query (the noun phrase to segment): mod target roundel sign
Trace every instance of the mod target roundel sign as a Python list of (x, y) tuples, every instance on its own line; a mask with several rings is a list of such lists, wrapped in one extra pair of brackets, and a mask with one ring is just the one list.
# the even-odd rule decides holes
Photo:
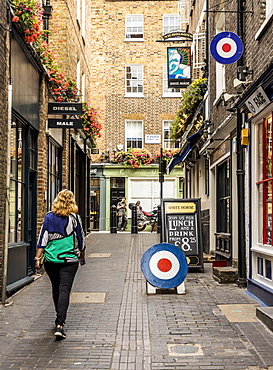
[(222, 64), (231, 64), (239, 60), (242, 55), (244, 48), (241, 38), (236, 34), (232, 32), (225, 31), (217, 34), (212, 40), (210, 44), (210, 50), (213, 57), (216, 61)]
[(188, 270), (188, 265), (186, 257), (182, 251), (178, 248), (172, 244), (166, 243), (161, 243), (153, 246), (148, 249), (143, 255), (141, 261), (141, 268), (144, 275), (147, 281), (152, 285), (158, 288), (164, 289), (168, 289), (173, 288), (181, 284), (184, 280), (187, 274)]

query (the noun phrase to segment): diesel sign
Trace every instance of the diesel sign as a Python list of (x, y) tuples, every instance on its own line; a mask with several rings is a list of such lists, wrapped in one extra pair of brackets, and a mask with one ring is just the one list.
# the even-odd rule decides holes
[(48, 114), (67, 115), (82, 115), (82, 104), (80, 103), (48, 103)]

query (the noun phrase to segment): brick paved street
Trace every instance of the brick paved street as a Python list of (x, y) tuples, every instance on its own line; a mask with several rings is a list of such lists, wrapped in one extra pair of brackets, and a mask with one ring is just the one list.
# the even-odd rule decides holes
[(9, 299), (10, 305), (0, 308), (1, 329), (0, 369), (46, 369), (147, 370), (217, 370), (246, 369), (253, 370), (268, 369), (273, 370), (273, 334), (255, 319), (255, 307), (260, 304), (235, 285), (220, 285), (214, 281), (211, 275), (211, 264), (205, 263), (205, 273), (188, 273), (186, 280), (186, 295), (178, 295), (171, 291), (159, 293), (147, 297), (144, 277), (140, 269), (141, 256), (149, 247), (159, 242), (159, 234), (144, 232), (136, 235), (125, 233), (114, 234), (106, 233), (91, 233), (87, 239), (87, 264), (79, 269), (73, 289), (66, 327), (67, 338), (62, 341), (55, 341), (54, 332), (54, 312), (48, 277), (44, 275)]

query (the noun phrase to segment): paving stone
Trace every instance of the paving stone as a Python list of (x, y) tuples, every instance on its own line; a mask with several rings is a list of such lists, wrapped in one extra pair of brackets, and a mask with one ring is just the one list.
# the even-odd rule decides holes
[[(181, 296), (172, 291), (157, 292), (155, 296), (147, 296), (146, 291), (146, 283), (140, 268), (140, 261), (143, 254), (149, 247), (159, 242), (159, 235), (155, 233), (129, 234), (92, 233), (87, 238), (87, 264), (79, 269), (73, 286), (72, 299), (68, 312), (66, 325), (67, 339), (57, 342), (53, 336), (54, 330), (54, 311), (49, 280), (45, 274), (10, 298), (10, 305), (0, 308), (0, 337), (1, 341), (0, 356), (0, 369), (54, 369), (137, 370), (206, 370), (273, 370), (273, 334), (254, 318), (253, 311), (259, 304), (242, 289), (233, 284), (220, 285), (212, 278), (212, 265), (205, 263), (205, 273), (191, 272), (186, 279), (186, 294)], [(170, 355), (168, 348), (181, 345), (199, 348), (204, 355), (195, 356), (174, 354)], [(106, 299), (85, 302), (81, 295), (91, 294), (98, 297), (101, 292)], [(235, 315), (248, 316), (248, 320), (244, 322), (234, 319)], [(73, 296), (79, 299), (73, 301)], [(227, 310), (221, 310), (225, 306)]]

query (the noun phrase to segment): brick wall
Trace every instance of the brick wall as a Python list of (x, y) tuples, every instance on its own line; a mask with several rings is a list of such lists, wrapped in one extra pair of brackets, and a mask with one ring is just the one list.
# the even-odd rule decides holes
[(42, 221), (47, 210), (47, 204), (45, 195), (47, 190), (48, 184), (48, 143), (46, 131), (47, 109), (48, 94), (47, 89), (47, 85), (45, 76), (44, 75), (40, 87), (40, 95), (41, 99), (40, 104), (40, 120), (39, 124), (38, 147), (38, 163), (37, 186), (37, 234), (39, 233)]
[[(58, 64), (65, 73), (73, 80), (77, 81), (77, 85), (80, 90), (80, 101), (87, 102), (89, 106), (93, 106), (93, 101), (90, 89), (90, 84), (89, 80), (92, 72), (89, 61), (92, 57), (91, 51), (93, 46), (90, 43), (90, 37), (89, 26), (91, 21), (89, 9), (91, 6), (89, 0), (85, 1), (85, 13), (83, 8), (77, 9), (75, 0), (69, 0), (65, 1), (59, 0), (53, 0), (51, 3), (53, 10), (49, 25), (50, 32), (49, 41), (52, 50), (56, 57)], [(69, 143), (68, 130), (64, 130), (63, 143), (63, 187), (69, 187)], [(84, 86), (84, 96), (83, 93), (83, 78), (85, 81)], [(83, 12), (86, 15), (83, 17)]]
[[(8, 68), (8, 57), (9, 53), (7, 40), (9, 32), (0, 27), (0, 84), (1, 88), (0, 111), (1, 112), (0, 117), (0, 297), (2, 292), (3, 263), (3, 254), (5, 242), (5, 217), (6, 207), (5, 209), (6, 201), (6, 181), (7, 159), (7, 109), (8, 99), (7, 95), (8, 83), (8, 78), (7, 74)], [(6, 14), (6, 3), (4, 0), (0, 0), (0, 14), (4, 15)], [(5, 16), (1, 17), (1, 23), (4, 27), (8, 27)]]
[[(273, 34), (272, 23), (268, 24), (260, 38), (255, 40), (255, 36), (265, 18), (265, 13), (264, 4), (259, 1), (255, 1), (252, 3), (246, 2), (246, 6), (245, 10), (249, 11), (253, 11), (253, 14), (247, 13), (244, 14), (243, 40), (244, 46), (244, 51), (242, 61), (244, 65), (248, 66), (250, 70), (253, 70), (253, 75), (249, 75), (246, 79), (253, 81), (257, 80), (266, 69), (272, 64), (273, 56)], [(211, 73), (210, 88), (211, 114), (211, 121), (217, 125), (222, 122), (227, 115), (226, 109), (220, 101), (217, 105), (212, 105), (216, 96), (215, 68), (216, 64), (215, 60), (210, 55), (210, 69)], [(233, 81), (237, 76), (237, 63), (233, 63), (225, 66), (226, 74), (226, 93), (235, 94), (238, 92), (233, 86)], [(237, 14), (230, 13), (226, 13), (225, 18), (225, 30), (237, 33)], [(210, 13), (210, 40), (215, 36), (215, 28), (221, 13)], [(229, 3), (229, 7), (225, 7), (225, 10), (236, 10), (237, 6), (235, 1)], [(215, 0), (210, 3), (211, 8), (218, 2)]]
[[(125, 119), (134, 119), (135, 115), (140, 115), (144, 122), (144, 134), (162, 134), (162, 117), (174, 117), (180, 104), (180, 98), (162, 98), (163, 90), (163, 64), (166, 64), (167, 46), (173, 46), (169, 43), (155, 42), (162, 39), (163, 25), (163, 14), (178, 14), (178, 1), (108, 1), (96, 0), (91, 3), (90, 11), (92, 20), (90, 24), (92, 59), (90, 60), (92, 101), (99, 109), (103, 118), (104, 126), (104, 138), (101, 142), (102, 149), (113, 149), (119, 144), (125, 144)], [(144, 68), (144, 98), (125, 98), (125, 66), (129, 64), (142, 64)], [(144, 42), (125, 42), (125, 20), (127, 14), (142, 14), (144, 18)], [(151, 144), (146, 146), (148, 150), (154, 153), (159, 149), (160, 145)]]
[(244, 39), (245, 45), (245, 56), (246, 64), (254, 73), (249, 76), (249, 80), (255, 80), (272, 64), (273, 58), (273, 33), (272, 20), (264, 27), (264, 31), (255, 41), (255, 36), (259, 30), (260, 27), (265, 19), (265, 3), (257, 0), (254, 0), (253, 5), (246, 3), (246, 9), (250, 11), (254, 11), (253, 15), (246, 15), (245, 20), (245, 24), (244, 31), (245, 35)]

